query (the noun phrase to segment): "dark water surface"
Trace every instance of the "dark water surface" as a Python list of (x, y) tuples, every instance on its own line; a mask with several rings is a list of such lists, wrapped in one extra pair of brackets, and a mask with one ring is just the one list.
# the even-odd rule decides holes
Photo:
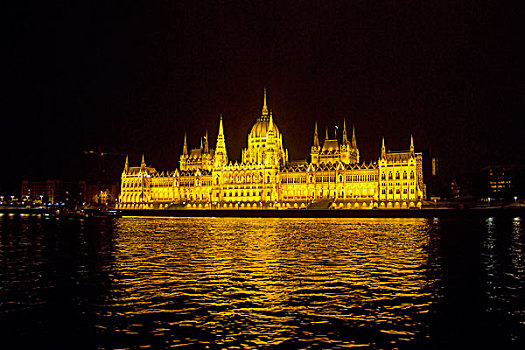
[(122, 218), (118, 219), (59, 219), (34, 215), (0, 215), (0, 331), (3, 345), (15, 340), (16, 348), (119, 349), (130, 348), (333, 349), (353, 347), (374, 349), (525, 348), (525, 243), (523, 218), (387, 219)]

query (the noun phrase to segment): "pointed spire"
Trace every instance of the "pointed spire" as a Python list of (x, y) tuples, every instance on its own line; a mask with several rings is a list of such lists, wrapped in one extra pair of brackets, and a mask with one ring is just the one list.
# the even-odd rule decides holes
[(326, 127), (325, 132), (326, 130), (325, 135), (325, 139), (326, 141), (329, 137), (328, 134), (328, 130)]
[(208, 154), (209, 152), (208, 135), (208, 130), (206, 130), (205, 140), (204, 151), (205, 154)]
[(263, 99), (262, 116), (268, 116), (267, 100), (266, 95), (266, 88), (264, 88)]
[(273, 133), (274, 126), (273, 121), (272, 111), (270, 110), (269, 116), (270, 116), (268, 131), (269, 132), (271, 131)]
[(142, 168), (146, 166), (144, 154), (142, 154), (141, 167)]
[(342, 143), (343, 145), (347, 145), (348, 143), (346, 127), (346, 121), (344, 118), (343, 125), (343, 134)]
[(124, 172), (127, 173), (129, 166), (129, 162), (128, 155), (126, 155), (126, 159), (125, 163)]
[(355, 132), (355, 125), (353, 125), (352, 128), (352, 148), (357, 149), (357, 146)]
[(228, 159), (225, 140), (224, 134), (222, 113), (219, 116), (219, 131), (217, 137), (215, 152), (214, 159), (214, 165), (220, 167), (224, 166), (228, 163)]
[(223, 121), (222, 114), (220, 114), (219, 132), (218, 136), (220, 135), (224, 136), (223, 131)]
[(200, 148), (202, 151), (203, 147), (203, 141), (201, 136), (200, 141)]
[(411, 134), (410, 149), (411, 154), (414, 154), (414, 144), (413, 137)]
[(381, 158), (386, 158), (386, 154), (385, 141), (383, 136), (382, 141), (381, 154)]
[(317, 122), (316, 120), (315, 125), (314, 138), (314, 142), (313, 142), (314, 147), (319, 147), (318, 128), (317, 123)]
[(187, 140), (187, 135), (185, 132), (184, 138), (183, 151), (183, 155), (187, 156), (188, 155)]

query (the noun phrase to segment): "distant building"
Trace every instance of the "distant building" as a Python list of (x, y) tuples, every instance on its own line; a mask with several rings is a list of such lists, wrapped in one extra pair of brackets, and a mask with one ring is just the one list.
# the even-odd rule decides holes
[(43, 203), (49, 203), (53, 204), (64, 203), (84, 203), (86, 196), (86, 185), (85, 181), (66, 181), (58, 180), (36, 181), (23, 180), (21, 186), (21, 200), (39, 201)]
[(93, 185), (88, 185), (87, 188), (86, 202), (92, 204), (112, 204), (117, 202), (119, 193), (120, 185), (119, 181), (114, 183), (110, 183)]
[(524, 172), (522, 167), (505, 165), (497, 165), (493, 166), (487, 166), (480, 171), (479, 187), (481, 188), (480, 194), (485, 197), (491, 197), (495, 199), (504, 199), (511, 200), (515, 197), (519, 197), (523, 196), (524, 178)]
[(345, 121), (341, 139), (330, 138), (327, 131), (323, 143), (320, 142), (316, 123), (310, 153), (311, 161), (289, 162), (288, 150), (284, 148), (282, 135), (267, 105), (265, 90), (262, 111), (250, 131), (247, 148), (243, 149), (241, 162), (233, 162), (228, 159), (222, 116), (220, 117), (216, 148), (211, 150), (207, 135), (197, 148), (189, 150), (185, 135), (179, 170), (171, 171), (159, 171), (147, 165), (143, 156), (139, 167), (130, 167), (127, 158), (121, 177), (121, 185), (118, 207), (147, 209), (168, 207), (175, 204), (188, 208), (305, 208), (315, 202), (322, 202), (333, 208), (401, 208), (420, 207), (426, 195), (426, 187), (423, 181), (422, 153), (416, 152), (412, 137), (409, 150), (397, 151), (388, 151), (383, 138), (380, 156), (376, 162), (361, 163), (354, 127), (349, 141)]

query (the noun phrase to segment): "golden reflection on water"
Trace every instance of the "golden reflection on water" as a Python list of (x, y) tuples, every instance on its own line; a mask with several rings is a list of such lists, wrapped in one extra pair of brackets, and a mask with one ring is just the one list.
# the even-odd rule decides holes
[(425, 219), (268, 219), (238, 218), (123, 218), (115, 221), (115, 263), (112, 277), (114, 286), (107, 315), (115, 331), (140, 337), (134, 345), (151, 345), (151, 339), (144, 335), (160, 336), (160, 347), (200, 343), (223, 347), (255, 348), (291, 344), (295, 347), (328, 347), (390, 344), (389, 347), (411, 340), (421, 332), (422, 315), (428, 312), (434, 298), (429, 287), (433, 282), (427, 273), (429, 234), (433, 223)]

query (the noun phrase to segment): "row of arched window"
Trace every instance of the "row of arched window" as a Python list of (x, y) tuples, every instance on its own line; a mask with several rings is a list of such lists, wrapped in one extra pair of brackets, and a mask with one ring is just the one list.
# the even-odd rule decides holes
[[(401, 175), (399, 171), (396, 171), (395, 175), (395, 179), (398, 180), (400, 179)], [(393, 173), (390, 171), (388, 174), (388, 180), (392, 180), (393, 178)], [(410, 174), (410, 179), (414, 179), (415, 178), (415, 174), (414, 171), (411, 171)], [(406, 171), (404, 171), (402, 176), (404, 180), (406, 180), (408, 175)], [(381, 180), (386, 180), (386, 173), (382, 173), (381, 176)]]

